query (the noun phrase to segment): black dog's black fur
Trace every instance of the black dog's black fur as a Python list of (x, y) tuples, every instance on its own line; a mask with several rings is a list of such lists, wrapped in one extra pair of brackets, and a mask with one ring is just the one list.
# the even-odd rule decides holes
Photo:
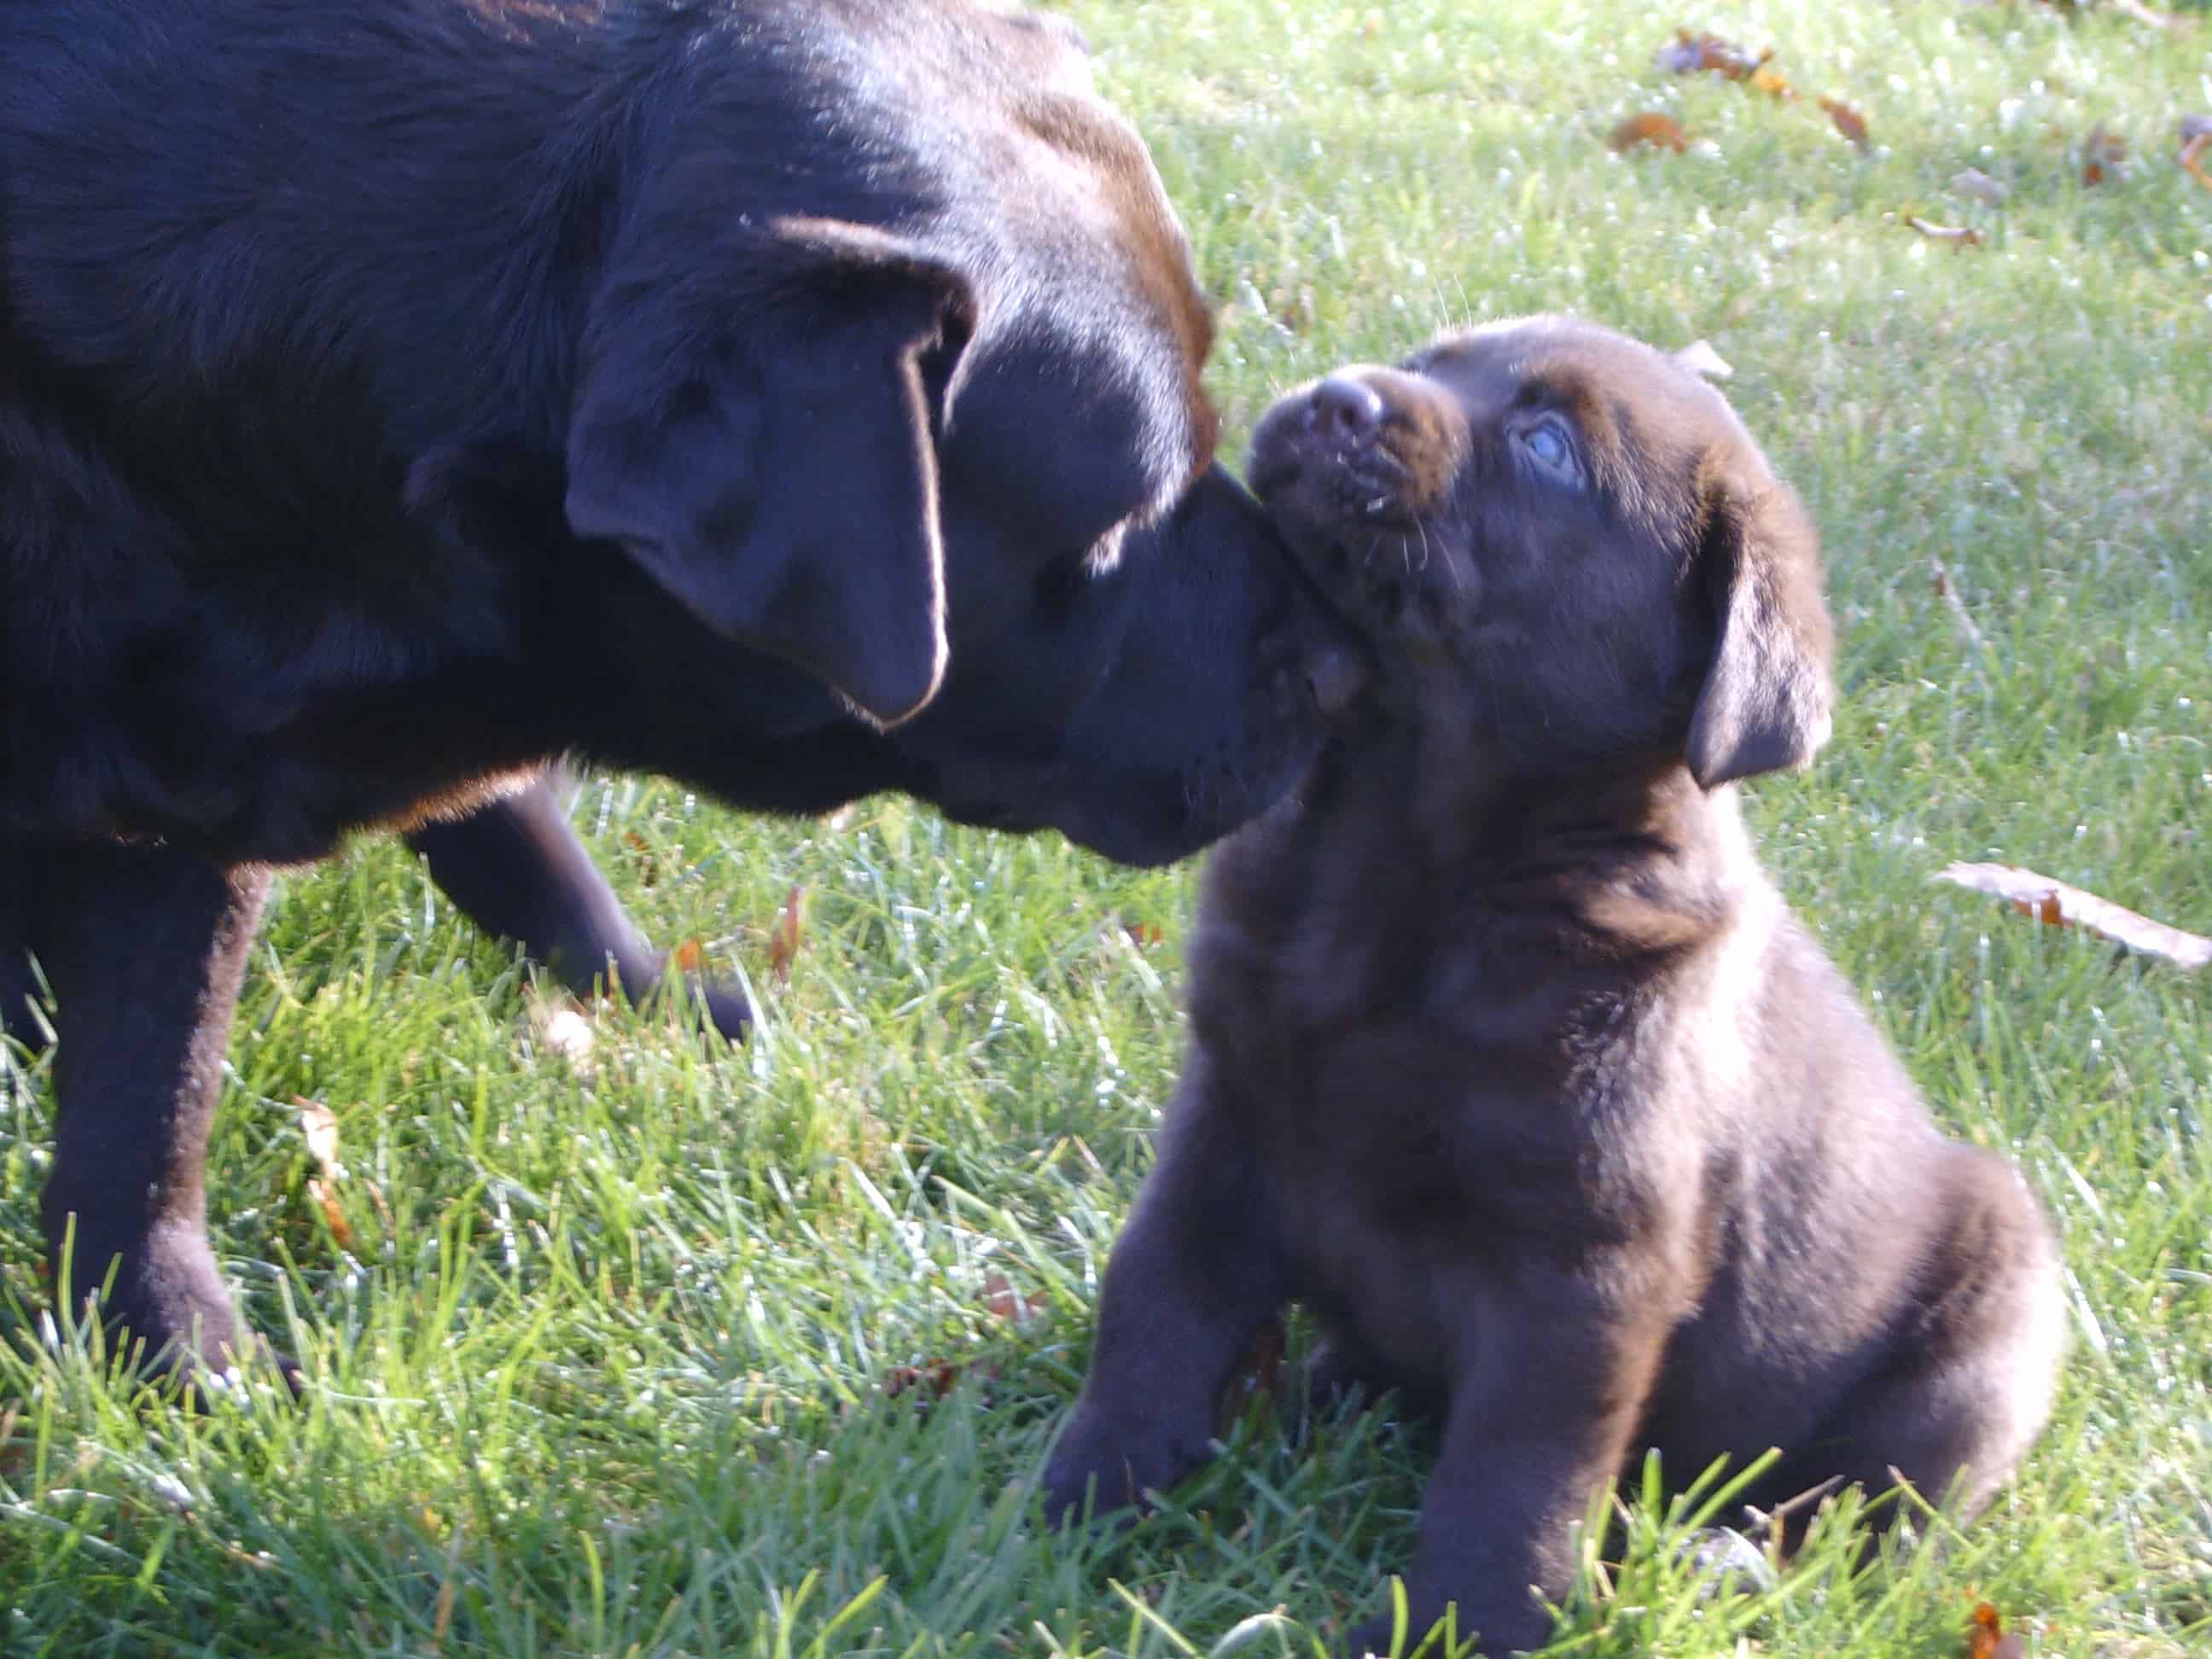
[(1237, 835), (1211, 860), (1193, 963), (1192, 1048), (1153, 1170), (1108, 1267), (1091, 1378), (1047, 1474), (1049, 1510), (1133, 1501), (1205, 1455), (1216, 1395), (1254, 1330), (1291, 1297), (1310, 1302), (1330, 1332), (1312, 1378), (1318, 1391), (1395, 1389), (1444, 1419), (1407, 1589), (1417, 1637), (1451, 1604), (1491, 1652), (1538, 1644), (1572, 1575), (1571, 1530), (1597, 1489), (1651, 1447), (1675, 1481), (1780, 1447), (1784, 1457), (1744, 1498), (1765, 1508), (1832, 1480), (1886, 1489), (1899, 1469), (1930, 1499), (1978, 1508), (2036, 1436), (2051, 1398), (2064, 1318), (2053, 1241), (2032, 1196), (2005, 1162), (1946, 1139), (1814, 939), (1789, 917), (1748, 847), (1732, 781), (1808, 762), (1829, 732), (1829, 633), (1811, 526), (1725, 404), (1685, 368), (1602, 329), (1541, 319), (1447, 337), (1400, 370), (1344, 372), (1279, 403), (1255, 434), (1253, 479), (1298, 551), (1377, 644), (1374, 684), (1294, 802)]
[(1060, 830), (1117, 860), (1165, 860), (1220, 835), (1288, 786), (1316, 740), (1312, 671), (1345, 649), (1250, 497), (1209, 462), (1214, 420), (1197, 379), (1210, 331), (1181, 236), (1141, 144), (1102, 104), (1065, 30), (950, 1), (21, 0), (0, 14), (0, 1012), (21, 1030), (34, 954), (61, 1004), (58, 1151), (44, 1205), (56, 1244), (74, 1218), (77, 1288), (118, 1273), (105, 1310), (150, 1346), (188, 1358), (234, 1349), (233, 1316), (204, 1237), (199, 1166), (231, 1003), (268, 866), (320, 857), (356, 828), (418, 825), (431, 865), (482, 917), (587, 976), (613, 963), (635, 982), (658, 970), (543, 791), (501, 797), (559, 751), (678, 775), (743, 806), (805, 812), (898, 788), (977, 823)]

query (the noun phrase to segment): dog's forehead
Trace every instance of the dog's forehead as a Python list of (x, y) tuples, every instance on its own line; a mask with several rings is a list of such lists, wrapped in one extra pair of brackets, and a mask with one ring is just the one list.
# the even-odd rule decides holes
[(1607, 420), (1629, 423), (1644, 437), (1709, 443), (1741, 438), (1742, 430), (1727, 401), (1687, 364), (1626, 334), (1575, 319), (1547, 316), (1504, 320), (1443, 334), (1407, 361), (1408, 369), (1450, 384), (1472, 407), (1494, 413), (1536, 402), (1561, 407), (1569, 414), (1603, 411)]
[(1142, 444), (1164, 500), (1212, 455), (1218, 417), (1198, 378), (1212, 342), (1212, 315), (1195, 278), (1188, 241), (1141, 137), (1093, 88), (1087, 49), (1075, 28), (1049, 12), (925, 0), (909, 7), (858, 6), (848, 17), (846, 72), (872, 106), (881, 146), (911, 155), (931, 185), (926, 222), (908, 228), (915, 240), (971, 278), (976, 302), (970, 367), (979, 367), (1002, 346), (1045, 343), (1098, 384), (1118, 384), (1154, 415)]
[(1026, 52), (1037, 73), (1090, 92), (1094, 88), (1089, 43), (1076, 23), (1059, 13), (1033, 8), (988, 6), (981, 13), (989, 25), (1006, 31), (1015, 52)]

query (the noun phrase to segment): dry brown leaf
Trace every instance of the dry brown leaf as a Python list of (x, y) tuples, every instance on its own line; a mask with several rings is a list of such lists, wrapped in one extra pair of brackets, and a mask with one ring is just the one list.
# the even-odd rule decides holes
[(1661, 70), (1677, 74), (1713, 73), (1750, 86), (1780, 100), (1796, 96), (1784, 78), (1769, 65), (1775, 51), (1770, 46), (1756, 52), (1710, 33), (1696, 33), (1678, 27), (1675, 40), (1661, 46), (1654, 59)]
[(1993, 208), (2002, 205), (2009, 195), (2009, 189), (1999, 181), (1977, 168), (1968, 167), (1954, 175), (1948, 186), (1954, 194), (1980, 202)]
[(2048, 925), (2075, 927), (2132, 951), (2196, 970), (2212, 963), (2212, 939), (2158, 921), (2079, 889), (2019, 866), (1984, 863), (1953, 863), (1938, 872), (1937, 878), (2001, 898), (2021, 913)]
[(1916, 216), (1909, 216), (1905, 221), (1911, 228), (1929, 240), (1948, 243), (1956, 248), (1981, 245), (1983, 239), (1979, 232), (1970, 227), (1952, 227), (1934, 222)]
[(339, 1130), (336, 1114), (325, 1104), (295, 1095), (292, 1101), (300, 1112), (301, 1127), (310, 1154), (324, 1179), (334, 1182), (339, 1177)]
[(2000, 1616), (1992, 1604), (1984, 1601), (1977, 1604), (1971, 1615), (1968, 1632), (1967, 1659), (1990, 1659), (2002, 1633)]
[(1682, 127), (1672, 117), (1656, 112), (1644, 112), (1626, 118), (1613, 131), (1608, 142), (1614, 150), (1624, 153), (1642, 145), (1681, 153), (1686, 150), (1689, 141)]
[(2208, 151), (2212, 149), (2212, 125), (2188, 137), (2177, 159), (2179, 165), (2203, 187), (2212, 191), (2212, 175), (2208, 175), (2203, 160)]
[(1967, 1659), (2024, 1659), (2025, 1644), (2019, 1633), (2006, 1633), (1996, 1609), (1986, 1601), (1978, 1603), (1972, 1613), (1968, 1634)]
[(331, 1185), (319, 1177), (310, 1177), (307, 1182), (307, 1195), (319, 1206), (334, 1241), (342, 1250), (351, 1250), (354, 1244), (354, 1237), (349, 1223)]
[(1656, 57), (1657, 66), (1677, 75), (1711, 71), (1733, 80), (1750, 79), (1774, 54), (1771, 46), (1757, 52), (1705, 32), (1693, 35), (1689, 30), (1678, 28), (1675, 40), (1662, 46)]
[(911, 1392), (921, 1394), (925, 1401), (941, 1398), (949, 1394), (964, 1373), (964, 1365), (933, 1357), (920, 1365), (896, 1365), (886, 1374), (882, 1387), (885, 1396), (895, 1397)]
[(1042, 1313), (1048, 1305), (1048, 1299), (1042, 1293), (1033, 1297), (1022, 1297), (1005, 1275), (994, 1273), (986, 1277), (982, 1286), (985, 1305), (994, 1317), (1010, 1321), (1018, 1325)]
[(785, 902), (770, 938), (769, 966), (771, 975), (780, 981), (787, 980), (802, 941), (807, 890), (803, 885), (795, 884), (789, 888)]
[(2081, 179), (2085, 186), (2095, 186), (2125, 177), (2128, 148), (2125, 139), (2108, 131), (2101, 122), (2094, 125), (2083, 140)]
[(397, 1233), (396, 1220), (389, 1203), (380, 1185), (372, 1179), (364, 1179), (360, 1185), (368, 1192), (386, 1231)]
[(686, 974), (697, 974), (705, 964), (704, 945), (700, 939), (695, 938), (683, 941), (670, 952), (669, 962), (671, 966)]
[(1869, 148), (1869, 129), (1863, 115), (1848, 104), (1838, 99), (1825, 97), (1819, 100), (1819, 107), (1828, 115), (1838, 132), (1848, 140), (1862, 149)]
[(458, 1576), (449, 1571), (441, 1583), (434, 1611), (434, 1626), (431, 1640), (434, 1650), (441, 1649), (449, 1632), (457, 1600)]

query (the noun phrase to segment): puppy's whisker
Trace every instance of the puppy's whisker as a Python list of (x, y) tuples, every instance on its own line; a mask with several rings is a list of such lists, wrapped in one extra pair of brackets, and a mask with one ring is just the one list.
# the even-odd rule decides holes
[(1443, 568), (1452, 585), (1455, 597), (1463, 598), (1465, 593), (1464, 582), (1461, 573), (1454, 562), (1447, 552), (1443, 560)]

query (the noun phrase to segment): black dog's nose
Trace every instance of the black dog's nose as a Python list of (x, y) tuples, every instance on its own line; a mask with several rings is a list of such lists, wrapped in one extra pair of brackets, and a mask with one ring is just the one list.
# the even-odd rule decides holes
[(1311, 395), (1311, 404), (1316, 423), (1341, 435), (1356, 439), (1369, 436), (1382, 425), (1385, 408), (1382, 396), (1363, 380), (1341, 374), (1327, 376), (1317, 383)]

